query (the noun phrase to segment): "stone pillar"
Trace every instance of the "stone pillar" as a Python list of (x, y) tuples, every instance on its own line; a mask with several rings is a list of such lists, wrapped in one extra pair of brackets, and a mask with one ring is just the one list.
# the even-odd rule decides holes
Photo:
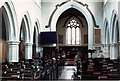
[(43, 48), (41, 47), (39, 47), (40, 57), (43, 57)]
[(115, 59), (117, 59), (119, 55), (119, 43), (115, 43), (115, 49), (114, 47), (115, 51)]
[(32, 47), (33, 43), (25, 43), (25, 59), (32, 59)]
[(114, 44), (112, 42), (110, 45), (110, 59), (114, 59), (114, 55), (113, 57), (114, 54), (114, 50), (113, 52), (114, 48)]
[(118, 56), (116, 50), (117, 52), (117, 44), (116, 43), (112, 43), (110, 46), (110, 59), (117, 59)]
[(118, 51), (119, 49), (118, 53), (119, 58), (120, 56), (120, 40), (118, 43)]
[(40, 56), (39, 53), (39, 47), (40, 46), (36, 45), (36, 55), (34, 56), (39, 57)]
[(8, 41), (8, 54), (9, 62), (19, 62), (19, 43), (21, 42), (17, 41)]
[(106, 44), (105, 47), (105, 58), (110, 58), (110, 44)]
[(115, 51), (114, 54), (115, 59), (117, 59), (119, 55), (119, 43), (115, 43), (114, 48)]
[(110, 59), (110, 44), (108, 44), (108, 56)]
[(95, 43), (93, 42), (95, 42), (94, 31), (94, 26), (91, 30), (91, 27), (88, 27), (88, 49), (92, 49), (91, 50), (96, 48), (94, 47)]
[[(88, 50), (92, 50), (95, 49), (95, 44), (94, 31), (94, 26), (92, 27), (88, 27)], [(92, 57), (90, 52), (89, 54), (88, 52), (88, 58), (91, 58)], [(92, 26), (92, 25), (91, 24), (91, 26)]]

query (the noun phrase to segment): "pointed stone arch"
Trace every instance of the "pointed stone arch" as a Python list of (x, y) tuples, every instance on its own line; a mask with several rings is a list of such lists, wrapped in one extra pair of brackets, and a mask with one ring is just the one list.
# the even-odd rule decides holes
[(119, 38), (120, 34), (119, 31), (119, 25), (118, 21), (119, 23), (118, 15), (115, 9), (114, 11), (113, 9), (111, 19), (110, 24), (111, 22), (110, 27), (110, 33), (111, 31), (110, 38), (111, 47), (110, 52), (110, 58), (113, 59), (117, 59), (117, 58), (119, 55)]
[(103, 34), (103, 38), (104, 50), (104, 55), (105, 53), (104, 57), (106, 58), (109, 58), (110, 56), (110, 41), (109, 28), (109, 24), (107, 19), (105, 17), (104, 23)]
[(105, 19), (104, 24), (105, 28), (104, 26), (104, 36), (105, 44), (108, 44), (109, 42), (109, 26), (108, 21), (109, 20)]
[(26, 12), (24, 13), (22, 18), (21, 19), (20, 27), (21, 25), (20, 30), (19, 37), (20, 37), (22, 26), (23, 23), (24, 25), (23, 29), (25, 34), (24, 33), (25, 37), (24, 35), (25, 39), (24, 42), (27, 43), (32, 43), (32, 35), (31, 31), (32, 33), (32, 28), (31, 19), (28, 11), (24, 11)]
[(31, 38), (31, 32), (30, 34), (31, 30), (31, 20), (29, 14), (29, 12), (27, 10), (23, 17), (23, 20), (25, 24), (25, 34), (26, 40), (25, 38), (25, 43), (29, 43)]
[(6, 38), (10, 41), (17, 40), (18, 42), (19, 38), (18, 40), (19, 37), (17, 31), (18, 31), (18, 27), (17, 16), (15, 8), (11, 0), (3, 0), (2, 4), (3, 2), (3, 5), (0, 5), (0, 8), (2, 8), (4, 19), (5, 17), (5, 21), (8, 23), (4, 23), (7, 25), (7, 28), (6, 28), (9, 36)]
[(116, 10), (113, 10), (112, 13), (110, 23), (110, 33), (111, 31), (110, 38), (110, 43), (114, 42), (113, 41), (113, 32), (115, 23), (117, 18), (117, 14)]
[(34, 27), (34, 29), (36, 33), (36, 43), (38, 46), (38, 35), (40, 31), (39, 28), (40, 28), (40, 24), (38, 19), (36, 19)]
[(2, 0), (0, 6), (1, 10), (0, 14), (1, 12), (3, 14), (4, 22), (5, 20), (6, 30), (7, 34), (6, 34), (8, 45), (8, 58), (9, 62), (18, 62), (19, 61), (18, 54), (18, 50), (19, 52), (18, 48), (19, 42), (19, 37), (18, 39), (19, 35), (18, 37), (19, 34), (17, 33), (18, 27), (17, 16), (15, 8), (11, 0)]
[(73, 1), (74, 2), (68, 1), (70, 2), (67, 2), (61, 5), (57, 5), (56, 8), (56, 9), (52, 15), (52, 19), (51, 17), (48, 25), (49, 26), (50, 26), (51, 31), (56, 31), (56, 24), (59, 17), (63, 12), (70, 8), (72, 8), (76, 9), (82, 13), (85, 17), (87, 21), (88, 25), (88, 49), (94, 49), (94, 22), (91, 14), (89, 10), (88, 9), (88, 5), (86, 5), (82, 4), (82, 5), (77, 2)]
[(25, 59), (32, 59), (32, 47), (33, 43), (32, 36), (32, 30), (31, 19), (28, 11), (26, 11), (23, 15), (21, 22), (20, 33), (19, 37), (20, 36), (21, 36), (21, 28), (23, 31), (22, 32), (24, 35), (23, 34), (25, 48)]
[(38, 51), (39, 53), (38, 49), (39, 45), (38, 44), (38, 40), (39, 30), (40, 26), (38, 18), (37, 20), (36, 18), (35, 22), (33, 34), (33, 56), (35, 57), (39, 57), (38, 53), (39, 55)]
[(40, 23), (38, 19), (36, 19), (35, 22), (35, 26), (37, 30), (38, 33), (40, 33)]

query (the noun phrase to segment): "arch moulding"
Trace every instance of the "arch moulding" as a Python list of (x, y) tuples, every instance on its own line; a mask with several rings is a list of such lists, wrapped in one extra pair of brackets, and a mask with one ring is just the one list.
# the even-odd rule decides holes
[(54, 13), (53, 13), (51, 18), (50, 19), (49, 23), (48, 24), (48, 28), (49, 26), (51, 31), (56, 31), (56, 27), (57, 21), (61, 14), (65, 11), (70, 8), (74, 8), (81, 12), (85, 17), (88, 25), (88, 49), (94, 49), (94, 25), (95, 27), (93, 16), (92, 16), (90, 11), (88, 9), (88, 5), (84, 4), (81, 4), (77, 2), (73, 1), (74, 2), (68, 1), (70, 2), (67, 2), (61, 5), (57, 5), (55, 10)]

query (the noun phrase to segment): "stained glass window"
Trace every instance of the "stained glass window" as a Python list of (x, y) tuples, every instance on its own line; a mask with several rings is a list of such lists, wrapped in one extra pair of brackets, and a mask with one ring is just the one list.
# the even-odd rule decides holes
[(73, 19), (74, 20), (69, 21), (69, 23), (67, 25), (67, 33), (66, 36), (67, 34), (66, 39), (68, 45), (80, 45), (81, 37), (80, 27), (78, 22), (77, 21)]

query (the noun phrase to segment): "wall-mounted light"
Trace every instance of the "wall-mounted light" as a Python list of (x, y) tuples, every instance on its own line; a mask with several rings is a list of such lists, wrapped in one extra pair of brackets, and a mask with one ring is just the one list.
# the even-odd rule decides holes
[(45, 28), (50, 28), (50, 26), (46, 25)]
[(45, 28), (50, 28), (50, 32), (51, 31), (51, 27), (48, 25), (46, 25)]

